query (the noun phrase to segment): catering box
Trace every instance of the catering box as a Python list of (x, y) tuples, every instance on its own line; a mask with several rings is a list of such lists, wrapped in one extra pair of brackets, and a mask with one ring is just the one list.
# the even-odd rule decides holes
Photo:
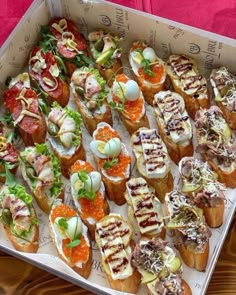
[[(125, 59), (127, 59), (127, 53), (132, 42), (136, 40), (146, 40), (149, 45), (155, 49), (159, 57), (166, 61), (170, 53), (187, 54), (196, 60), (201, 72), (208, 77), (211, 69), (221, 66), (226, 66), (231, 72), (236, 72), (235, 58), (236, 54), (236, 41), (231, 39), (148, 14), (103, 1), (93, 0), (35, 0), (0, 50), (0, 85), (1, 101), (6, 88), (5, 83), (8, 76), (13, 77), (26, 69), (30, 51), (34, 44), (38, 41), (41, 25), (47, 25), (54, 16), (63, 16), (74, 21), (83, 35), (87, 36), (91, 30), (101, 28), (117, 34), (123, 38), (122, 45)], [(97, 246), (93, 242), (93, 261), (91, 274), (87, 280), (82, 278), (58, 258), (50, 237), (48, 229), (48, 217), (36, 205), (40, 228), (40, 243), (38, 253), (34, 254), (22, 253), (14, 250), (1, 227), (0, 230), (0, 249), (10, 254), (55, 274), (63, 278), (98, 294), (126, 294), (110, 289), (101, 265), (100, 254)], [(226, 196), (227, 198), (223, 225), (217, 229), (213, 229), (210, 241), (210, 254), (206, 271), (199, 272), (184, 265), (183, 277), (189, 284), (194, 295), (204, 294), (206, 290), (232, 219), (236, 205), (235, 190), (227, 189)], [(130, 137), (117, 116), (113, 114), (114, 126), (119, 132), (124, 140), (129, 146), (130, 155), (132, 153), (129, 143)], [(126, 204), (120, 207), (116, 206), (111, 201), (111, 211), (127, 216), (127, 209)], [(66, 202), (72, 204), (70, 196), (70, 186), (65, 180)], [(152, 111), (149, 106), (148, 114), (152, 128), (156, 128), (155, 121), (152, 117)], [(91, 138), (84, 128), (84, 145), (88, 144)], [(146, 287), (142, 286), (137, 294), (143, 295), (148, 294)], [(172, 166), (175, 174), (175, 186), (178, 182), (177, 167)], [(132, 165), (133, 176), (136, 172), (133, 158)], [(87, 151), (87, 159), (92, 160), (91, 152)]]

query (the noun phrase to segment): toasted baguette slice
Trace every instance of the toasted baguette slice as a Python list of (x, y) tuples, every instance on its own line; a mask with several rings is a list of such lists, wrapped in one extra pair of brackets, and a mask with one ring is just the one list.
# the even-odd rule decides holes
[(209, 227), (214, 228), (220, 227), (222, 225), (223, 221), (225, 205), (225, 201), (223, 199), (219, 199), (214, 207), (205, 207), (207, 206), (202, 207), (206, 221)]
[[(166, 80), (166, 73), (163, 61), (156, 55), (155, 51), (144, 42), (142, 41), (137, 41), (132, 44), (129, 55), (129, 62), (135, 78), (137, 82), (140, 86), (145, 99), (148, 104), (153, 105), (154, 95), (158, 92), (164, 89), (164, 84)], [(148, 65), (147, 68), (143, 67), (143, 62)]]
[(45, 213), (49, 213), (52, 205), (57, 198), (64, 199), (64, 192), (63, 185), (61, 179), (61, 174), (60, 165), (59, 161), (55, 155), (50, 152), (48, 148), (45, 144), (41, 144), (34, 147), (29, 147), (20, 153), (20, 168), (23, 178), (27, 184), (30, 190), (34, 196), (39, 206)]
[[(88, 228), (89, 233), (92, 240), (95, 240), (95, 233), (96, 223), (102, 218), (110, 212), (110, 208), (105, 196), (105, 188), (103, 183), (101, 180), (101, 174), (94, 170), (94, 169), (89, 162), (85, 162), (80, 160), (77, 160), (70, 169), (70, 174), (71, 194), (75, 205), (81, 218), (84, 223)], [(81, 188), (83, 191), (81, 194)]]
[(214, 94), (214, 98), (217, 105), (220, 108), (224, 115), (225, 119), (229, 125), (232, 129), (236, 129), (236, 111), (235, 107), (236, 93), (236, 78), (233, 74), (229, 72), (227, 68), (223, 67), (217, 69), (213, 69), (210, 75), (210, 79), (211, 85), (213, 89)]
[(185, 108), (185, 104), (183, 98), (177, 93), (169, 91), (162, 91), (154, 95), (154, 109), (156, 116), (157, 124), (160, 135), (166, 146), (171, 159), (177, 164), (182, 157), (193, 155), (192, 130), (191, 123), (188, 115)]
[(26, 146), (32, 146), (36, 143), (44, 143), (46, 136), (46, 125), (44, 116), (40, 109), (39, 104), (38, 97), (35, 91), (31, 88), (29, 74), (27, 73), (23, 73), (18, 75), (10, 81), (9, 89), (5, 91), (4, 96), (4, 102), (7, 108), (10, 112), (12, 116), (14, 125), (18, 128), (20, 134)]
[(166, 70), (176, 92), (180, 94), (184, 99), (186, 108), (189, 115), (193, 120), (196, 113), (200, 108), (210, 108), (210, 102), (206, 79), (199, 73), (196, 61), (192, 58), (188, 56), (184, 55), (179, 55), (175, 54), (170, 56), (166, 64)]
[(98, 171), (101, 173), (103, 182), (104, 182), (107, 194), (109, 199), (113, 201), (118, 205), (123, 205), (126, 201), (124, 195), (126, 188), (126, 182), (130, 176), (130, 167), (131, 159), (129, 155), (125, 145), (121, 142), (119, 134), (109, 125), (103, 122), (98, 124), (97, 128), (93, 134), (93, 140), (90, 144), (91, 149), (97, 166)]
[(61, 79), (60, 74), (62, 74), (62, 69), (60, 65), (56, 56), (50, 51), (46, 51), (44, 52), (40, 46), (35, 46), (31, 52), (29, 62), (29, 74), (32, 82), (35, 86), (39, 87), (47, 94), (50, 105), (55, 101), (59, 103), (63, 107), (67, 105), (69, 100), (70, 92), (69, 86), (68, 82)]
[[(68, 265), (75, 271), (83, 277), (88, 278), (90, 274), (92, 266), (92, 249), (90, 241), (88, 235), (86, 226), (82, 222), (75, 210), (66, 205), (58, 203), (55, 203), (50, 213), (49, 218), (49, 232), (59, 257)], [(66, 246), (78, 239), (80, 240), (80, 244), (71, 248), (69, 248)], [(79, 254), (82, 248), (84, 257)]]
[(136, 268), (132, 267), (130, 257), (132, 251), (133, 243), (131, 239), (132, 235), (132, 230), (130, 226), (120, 215), (115, 214), (111, 214), (106, 216), (97, 223), (96, 230), (95, 238), (98, 246), (101, 252), (102, 258), (102, 263), (106, 276), (111, 287), (116, 290), (123, 292), (133, 293), (136, 294), (138, 290), (140, 282), (140, 275)]
[[(160, 294), (160, 290), (162, 291), (161, 294), (168, 294), (169, 288), (170, 286), (173, 294), (180, 294), (179, 292), (182, 288), (181, 284), (182, 280), (181, 276), (182, 270), (182, 264), (180, 259), (177, 255), (175, 250), (171, 246), (168, 242), (161, 239), (157, 237), (151, 239), (141, 239), (136, 245), (131, 258), (132, 263), (138, 270), (142, 276), (142, 284), (147, 284), (147, 286), (150, 290), (152, 294)], [(155, 293), (156, 285), (160, 285), (158, 287), (159, 292)]]
[(199, 271), (204, 271), (208, 262), (209, 248), (209, 241), (211, 234), (211, 232), (204, 220), (203, 214), (203, 210), (197, 207), (193, 199), (180, 192), (174, 190), (166, 195), (165, 202), (167, 213), (169, 217), (169, 221), (167, 225), (167, 229), (173, 230), (174, 234), (176, 248), (178, 249), (184, 261), (188, 266), (196, 269)]
[(99, 71), (102, 76), (107, 82), (109, 87), (112, 85), (115, 75), (119, 74), (123, 72), (122, 67), (122, 62), (120, 58), (121, 54), (120, 41), (122, 40), (118, 36), (114, 36), (109, 33), (103, 30), (94, 31), (89, 33), (88, 38), (89, 42), (89, 46), (88, 50), (89, 54), (94, 61), (95, 62), (95, 66)]
[(149, 123), (148, 119), (146, 115), (145, 103), (143, 95), (138, 85), (135, 81), (130, 79), (124, 74), (121, 74), (116, 76), (115, 80), (112, 87), (107, 99), (111, 108), (118, 110), (122, 121), (130, 135), (131, 135), (137, 130), (142, 127), (146, 127), (149, 128)]
[(39, 229), (36, 212), (32, 204), (33, 198), (28, 194), (26, 192), (23, 186), (17, 185), (13, 187), (3, 186), (2, 185), (0, 193), (0, 209), (1, 207), (0, 219), (3, 223), (4, 228), (9, 239), (16, 250), (23, 252), (32, 253), (36, 253), (38, 249), (39, 245)]
[(149, 185), (153, 187), (160, 201), (164, 203), (165, 194), (173, 189), (173, 177), (170, 171), (171, 167), (170, 159), (165, 145), (157, 133), (158, 132), (154, 129), (141, 128), (131, 136), (131, 145), (133, 149), (134, 154), (137, 160), (137, 168), (139, 172)]
[[(148, 290), (149, 288), (150, 295), (159, 295), (160, 293), (160, 288), (164, 293), (167, 289), (167, 293), (169, 289), (168, 287), (169, 277), (166, 278), (163, 278), (157, 279), (147, 284)], [(174, 275), (170, 276), (171, 282), (175, 281), (174, 282), (175, 286), (180, 288), (182, 292), (180, 293), (183, 295), (192, 295), (192, 292), (190, 287), (185, 280), (177, 278), (175, 275), (173, 276)], [(157, 286), (158, 286), (158, 290), (159, 292), (157, 294), (156, 287)], [(173, 287), (173, 286), (174, 285), (170, 284), (170, 288)], [(165, 285), (166, 283), (167, 287), (165, 287)], [(172, 289), (169, 291), (172, 292)], [(160, 286), (161, 284), (161, 288)]]
[[(184, 244), (186, 243), (177, 243), (176, 246), (183, 260), (186, 265), (199, 271), (205, 271), (208, 262), (209, 250), (209, 239), (204, 245), (201, 250), (197, 250), (195, 246)], [(177, 237), (182, 234), (178, 231), (175, 231), (176, 238)]]
[(101, 76), (98, 71), (99, 70), (83, 67), (74, 71), (74, 72), (71, 78), (71, 87), (74, 100), (82, 117), (85, 126), (88, 131), (91, 135), (96, 128), (98, 123), (105, 122), (112, 125), (112, 116), (111, 111), (105, 100), (107, 96), (108, 92), (108, 88), (105, 83), (105, 80)]
[(127, 201), (128, 207), (128, 217), (134, 231), (140, 233), (142, 237), (152, 238), (153, 236), (157, 237), (165, 238), (165, 231), (162, 212), (159, 199), (155, 195), (153, 191), (148, 185), (146, 181), (140, 177), (138, 178), (132, 178), (126, 182), (126, 190), (125, 197)]
[(197, 138), (197, 144), (196, 151), (201, 153), (203, 158), (205, 159), (212, 168), (219, 176), (219, 181), (224, 183), (228, 187), (232, 188), (236, 187), (236, 156), (234, 148), (235, 144), (235, 137), (231, 130), (229, 126), (224, 119), (222, 111), (216, 106), (211, 106), (210, 110), (203, 109), (198, 111), (196, 115), (195, 122)]
[(81, 119), (80, 114), (67, 107), (63, 108), (58, 104), (54, 102), (53, 107), (48, 115), (47, 126), (49, 136), (48, 137), (49, 142), (55, 155), (60, 159), (62, 175), (69, 179), (69, 169), (72, 164), (78, 159), (85, 160), (85, 151), (82, 142), (82, 136), (80, 127), (81, 123)]

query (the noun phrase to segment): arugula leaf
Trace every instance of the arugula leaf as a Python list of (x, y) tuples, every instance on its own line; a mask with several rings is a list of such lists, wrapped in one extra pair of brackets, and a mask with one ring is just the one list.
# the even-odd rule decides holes
[(42, 112), (46, 115), (48, 115), (49, 111), (49, 104), (43, 99), (42, 98), (38, 98), (39, 104), (39, 106)]
[(114, 166), (118, 163), (118, 158), (115, 158), (110, 161), (105, 161), (103, 165), (103, 168), (106, 169), (112, 168)]

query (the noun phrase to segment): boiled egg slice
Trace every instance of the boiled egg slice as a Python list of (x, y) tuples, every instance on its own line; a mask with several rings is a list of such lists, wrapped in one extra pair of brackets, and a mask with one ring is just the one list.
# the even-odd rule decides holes
[(98, 191), (101, 185), (101, 177), (100, 173), (96, 171), (93, 171), (89, 173), (87, 178), (84, 182), (84, 187), (87, 191), (91, 191), (96, 192)]
[(108, 157), (116, 157), (120, 154), (121, 150), (121, 143), (120, 139), (116, 137), (117, 138), (113, 138), (108, 141), (105, 145), (104, 149), (105, 153), (107, 156)]
[(122, 100), (125, 98), (126, 90), (126, 84), (122, 82), (114, 81), (112, 88), (112, 92), (113, 92), (115, 96)]
[(98, 140), (94, 140), (90, 142), (90, 148), (93, 154), (94, 154), (98, 157), (103, 159), (107, 158), (107, 156), (105, 152), (105, 147), (106, 143), (103, 141)]
[(140, 90), (138, 85), (136, 81), (132, 80), (129, 80), (125, 85), (125, 96), (126, 100), (130, 101), (134, 101), (138, 99), (140, 96)]
[(141, 66), (141, 65), (143, 58), (143, 56), (139, 53), (141, 52), (136, 51), (132, 51), (131, 53), (131, 57), (134, 62), (135, 62), (137, 66)]
[(152, 63), (156, 61), (157, 57), (154, 50), (152, 50), (154, 49), (150, 47), (146, 47), (143, 51), (143, 54), (144, 58), (148, 60)]
[(72, 240), (76, 239), (78, 236), (82, 231), (82, 224), (81, 220), (79, 216), (74, 216), (67, 220), (67, 229), (65, 231), (66, 236)]

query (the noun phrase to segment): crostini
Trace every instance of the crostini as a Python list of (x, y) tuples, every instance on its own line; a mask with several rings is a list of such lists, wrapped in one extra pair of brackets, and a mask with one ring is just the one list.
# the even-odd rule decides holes
[(81, 122), (82, 122), (80, 114), (68, 107), (62, 108), (58, 103), (54, 102), (51, 109), (47, 119), (48, 140), (51, 146), (54, 153), (60, 160), (62, 175), (69, 179), (69, 169), (72, 164), (78, 159), (85, 160), (85, 153), (84, 148), (82, 142)]
[(126, 188), (126, 182), (130, 177), (130, 169), (131, 159), (126, 148), (125, 144), (121, 142), (121, 138), (117, 131), (112, 128), (109, 124), (103, 122), (98, 124), (97, 128), (93, 134), (93, 139), (90, 144), (90, 148), (93, 154), (98, 169), (101, 173), (103, 182), (104, 182), (107, 194), (109, 199), (113, 201), (118, 205), (123, 205), (126, 201), (124, 195)]
[(102, 76), (107, 82), (110, 87), (113, 82), (115, 75), (123, 72), (122, 66), (122, 62), (120, 58), (121, 56), (122, 50), (120, 46), (120, 43), (122, 39), (117, 36), (114, 36), (110, 33), (103, 30), (94, 31), (89, 33), (88, 38), (89, 42), (89, 46), (88, 50), (91, 57), (95, 63), (96, 68), (97, 68)]
[(165, 205), (167, 209), (167, 213), (169, 217), (169, 221), (166, 228), (174, 231), (174, 238), (175, 246), (178, 250), (182, 258), (186, 265), (199, 271), (205, 271), (208, 262), (209, 250), (209, 241), (211, 234), (210, 230), (204, 221), (202, 209), (197, 207), (195, 203), (189, 196), (185, 195), (177, 191), (173, 191), (165, 195)]
[(164, 203), (165, 194), (173, 189), (173, 177), (171, 173), (171, 161), (168, 154), (167, 149), (164, 143), (160, 137), (155, 129), (139, 128), (131, 137), (131, 145), (133, 149), (134, 154), (137, 160), (137, 168), (139, 172), (149, 185), (153, 187), (160, 201)]
[(56, 54), (57, 58), (60, 62), (64, 63), (67, 70), (67, 76), (71, 77), (72, 74), (76, 68), (79, 68), (93, 63), (91, 59), (88, 58), (87, 47), (87, 43), (84, 37), (80, 33), (75, 23), (71, 20), (64, 18), (57, 17), (51, 21), (49, 25), (42, 27), (40, 34), (41, 38), (40, 45), (45, 48), (45, 47), (49, 50), (53, 50), (54, 54)]
[(124, 74), (121, 74), (116, 76), (107, 99), (111, 108), (118, 111), (122, 121), (130, 135), (134, 133), (138, 129), (141, 127), (145, 127), (149, 128), (149, 123), (148, 119), (146, 115), (145, 103), (143, 95), (138, 85), (135, 81), (130, 79)]
[(159, 236), (164, 239), (165, 237), (165, 230), (162, 211), (159, 199), (155, 196), (155, 192), (150, 188), (144, 178), (140, 177), (136, 178), (132, 178), (126, 182), (126, 190), (125, 197), (127, 201), (128, 207), (128, 215), (129, 221), (135, 233), (140, 233), (142, 237), (146, 237), (150, 238)]
[(164, 66), (164, 62), (157, 56), (153, 48), (149, 47), (144, 41), (137, 41), (132, 44), (129, 54), (129, 62), (135, 78), (140, 86), (143, 93), (145, 99), (148, 104), (153, 105), (154, 94), (164, 89), (164, 84), (166, 80), (166, 71)]
[(85, 162), (80, 160), (77, 160), (70, 169), (70, 175), (71, 194), (76, 208), (83, 222), (88, 228), (89, 233), (92, 240), (95, 240), (95, 233), (96, 223), (102, 218), (109, 213), (110, 209), (107, 201), (105, 195), (105, 187), (101, 179), (101, 174), (94, 169), (89, 162)]
[(196, 131), (197, 143), (196, 151), (199, 152), (212, 168), (219, 176), (219, 181), (225, 184), (226, 187), (235, 188), (236, 186), (236, 143), (235, 136), (229, 126), (224, 119), (223, 114), (219, 107), (215, 106), (211, 106), (210, 110), (204, 109), (200, 110), (196, 113), (195, 122)]
[(75, 210), (64, 204), (58, 203), (54, 204), (50, 213), (49, 218), (49, 230), (52, 240), (57, 251), (59, 257), (75, 271), (83, 277), (88, 278), (90, 274), (92, 266), (92, 250), (90, 242), (88, 235), (87, 228), (82, 222), (79, 216)]
[(192, 138), (193, 134), (190, 119), (187, 113), (185, 108), (185, 104), (182, 96), (175, 92), (167, 91), (162, 91), (154, 95), (154, 100), (153, 105), (156, 116), (157, 124), (160, 135), (166, 146), (171, 159), (178, 165), (180, 159), (186, 156), (193, 156), (193, 147)]
[(17, 76), (11, 80), (9, 85), (9, 89), (5, 91), (4, 96), (4, 103), (7, 109), (12, 116), (14, 126), (17, 126), (19, 133), (23, 140), (26, 146), (31, 146), (37, 143), (44, 143), (46, 136), (46, 126), (45, 119), (40, 109), (39, 104), (38, 97), (35, 91), (31, 88), (30, 83), (30, 79), (28, 73), (22, 73)]
[(95, 236), (96, 242), (101, 252), (102, 260), (102, 265), (107, 278), (110, 285), (113, 289), (123, 292), (127, 292), (131, 293), (136, 294), (138, 290), (140, 282), (140, 275), (136, 268), (132, 267), (130, 259), (132, 250), (132, 230), (130, 226), (120, 215), (116, 214), (109, 214), (99, 221), (96, 225), (96, 232)]
[(53, 52), (49, 51), (44, 51), (43, 48), (37, 45), (32, 49), (29, 60), (29, 74), (31, 79), (33, 83), (39, 87), (41, 92), (46, 96), (51, 106), (54, 101), (56, 101), (63, 107), (68, 104), (70, 94), (69, 85), (62, 76), (62, 70), (60, 65)]
[(174, 250), (169, 243), (160, 238), (156, 237), (150, 240), (145, 239), (141, 239), (135, 248), (132, 254), (131, 262), (138, 270), (142, 276), (142, 284), (146, 284), (148, 288), (151, 295), (171, 294), (188, 295), (192, 294), (191, 290), (188, 284), (182, 278), (182, 272), (183, 270), (181, 261)]
[(11, 186), (2, 186), (0, 192), (0, 222), (2, 222), (5, 230), (8, 237), (15, 249), (22, 252), (35, 253), (37, 252), (39, 245), (39, 229), (38, 222), (35, 210), (32, 203), (33, 199), (32, 196), (27, 193), (26, 192), (24, 187), (20, 185)]
[(12, 174), (15, 174), (16, 171), (19, 163), (19, 152), (17, 148), (12, 144), (10, 139), (7, 135), (8, 132), (8, 136), (10, 132), (6, 130), (7, 129), (0, 125), (0, 182), (3, 183), (10, 184), (12, 181)]
[(222, 67), (217, 69), (213, 69), (210, 75), (210, 82), (213, 89), (214, 94), (214, 98), (216, 105), (220, 108), (224, 115), (225, 119), (229, 125), (232, 129), (236, 129), (236, 76), (235, 76), (231, 73), (230, 73), (228, 69), (224, 67)]
[(198, 67), (196, 61), (192, 58), (186, 55), (180, 54), (174, 54), (169, 56), (169, 58), (166, 64), (166, 70), (176, 92), (180, 94), (184, 99), (186, 108), (189, 115), (193, 120), (196, 113), (200, 108), (210, 108), (210, 100), (208, 91), (207, 86), (207, 82), (204, 76), (198, 72)]
[(225, 197), (224, 193), (225, 189), (224, 185), (217, 181), (217, 175), (210, 167), (207, 163), (201, 160), (197, 159), (193, 157), (185, 157), (180, 161), (179, 165), (179, 169), (180, 177), (182, 181), (182, 186), (181, 191), (188, 194), (192, 196), (198, 207), (202, 208), (205, 216), (206, 222), (210, 227), (218, 227), (222, 225), (223, 221), (224, 212), (225, 204)]
[(39, 206), (45, 213), (49, 213), (52, 205), (57, 198), (64, 199), (64, 194), (63, 185), (61, 179), (61, 172), (60, 163), (58, 159), (49, 149), (46, 144), (37, 145), (37, 143), (35, 147), (28, 147), (20, 153), (20, 167), (23, 179), (24, 179), (35, 198)]
[(101, 76), (99, 70), (85, 67), (83, 67), (75, 70), (71, 78), (71, 87), (74, 100), (82, 117), (85, 126), (90, 134), (92, 135), (93, 131), (97, 128), (97, 124), (101, 122), (105, 122), (112, 125), (112, 116), (111, 111), (106, 101), (106, 98), (108, 94), (108, 88), (105, 81)]

